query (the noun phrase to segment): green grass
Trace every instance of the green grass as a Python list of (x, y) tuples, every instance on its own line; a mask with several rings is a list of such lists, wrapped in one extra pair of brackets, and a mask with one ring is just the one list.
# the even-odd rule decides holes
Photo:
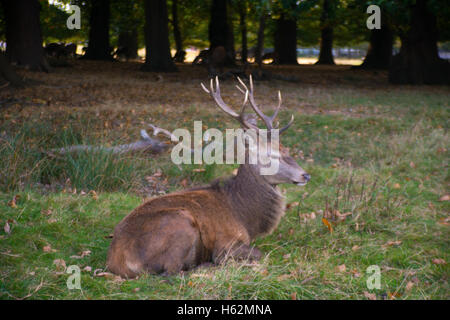
[[(288, 203), (299, 202), (298, 206), (291, 206), (273, 234), (254, 241), (266, 256), (258, 264), (239, 263), (231, 261), (223, 265), (170, 277), (144, 275), (137, 279), (124, 281), (93, 276), (94, 269), (104, 269), (111, 234), (115, 225), (142, 201), (142, 196), (182, 189), (184, 185), (198, 185), (230, 173), (236, 166), (174, 166), (168, 154), (157, 157), (142, 155), (116, 157), (108, 154), (84, 154), (54, 157), (41, 151), (77, 143), (107, 144), (105, 135), (96, 136), (88, 131), (89, 125), (76, 122), (57, 134), (51, 123), (25, 124), (0, 144), (0, 206), (0, 299), (29, 298), (42, 299), (290, 299), (294, 293), (299, 299), (365, 299), (364, 292), (375, 293), (378, 299), (393, 296), (397, 299), (449, 299), (449, 226), (443, 222), (450, 209), (449, 202), (438, 201), (441, 195), (448, 194), (448, 120), (449, 116), (448, 95), (417, 90), (414, 94), (393, 89), (393, 93), (374, 95), (363, 91), (347, 98), (345, 90), (330, 104), (343, 110), (357, 106), (384, 108), (389, 114), (373, 114), (360, 117), (341, 114), (296, 115), (295, 125), (282, 140), (313, 178), (306, 187), (284, 186)], [(93, 271), (82, 271), (81, 290), (67, 290), (66, 283), (68, 276), (53, 263), (55, 259), (63, 259), (67, 265), (90, 266)], [(327, 206), (352, 214), (342, 222), (333, 224), (333, 233), (320, 221)], [(381, 270), (381, 289), (367, 289), (367, 267), (377, 265)], [(200, 111), (199, 115), (210, 128), (216, 126), (216, 117)], [(145, 178), (153, 175), (158, 169), (162, 174), (156, 176), (156, 187)], [(80, 259), (71, 257), (89, 249), (91, 254)], [(303, 219), (303, 215), (315, 212), (316, 219)], [(11, 229), (9, 235), (2, 229), (7, 221)], [(15, 208), (7, 204), (18, 194)], [(320, 104), (329, 102), (324, 97), (314, 100)], [(446, 264), (435, 264), (433, 259), (443, 259)], [(98, 192), (98, 198), (89, 193), (90, 189)], [(288, 119), (289, 114), (283, 111), (282, 120)], [(5, 120), (2, 127), (7, 128), (12, 124)], [(194, 171), (198, 167), (206, 168), (201, 172)], [(44, 251), (46, 245), (55, 251)], [(171, 128), (181, 123), (170, 122)]]

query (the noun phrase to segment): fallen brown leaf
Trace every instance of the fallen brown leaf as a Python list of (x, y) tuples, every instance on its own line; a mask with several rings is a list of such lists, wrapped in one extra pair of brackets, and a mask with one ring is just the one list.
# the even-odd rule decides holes
[(366, 291), (364, 292), (364, 296), (370, 300), (377, 300), (376, 295), (372, 293), (370, 293)]
[(393, 300), (402, 296), (402, 294), (396, 291), (397, 292), (390, 293), (392, 292), (388, 292), (388, 295), (391, 300)]
[(80, 259), (86, 256), (90, 255), (91, 251), (89, 250), (88, 250), (81, 252), (81, 254), (79, 255), (74, 255), (70, 256), (70, 258), (75, 259)]
[(305, 284), (309, 282), (315, 278), (312, 276), (310, 277), (306, 278), (300, 282), (302, 283), (300, 284)]
[(450, 201), (450, 195), (448, 194), (444, 195), (439, 198), (439, 201)]
[(52, 214), (52, 210), (50, 209), (46, 209), (48, 210), (42, 210), (41, 213), (46, 216), (50, 216)]
[(54, 265), (56, 265), (56, 269), (58, 270), (62, 270), (65, 271), (66, 269), (66, 262), (62, 259), (55, 259), (53, 262)]
[(92, 253), (91, 252), (90, 250), (84, 250), (86, 251), (82, 251), (81, 256), (82, 257), (88, 256)]
[(346, 265), (344, 264), (337, 266), (336, 269), (337, 272), (341, 272), (342, 273), (346, 271)]
[(446, 217), (448, 218), (441, 218), (439, 222), (440, 224), (448, 226), (450, 225), (450, 217)]
[(291, 276), (290, 274), (284, 274), (277, 277), (278, 282), (279, 281), (283, 281), (288, 279), (292, 277)]
[(92, 197), (94, 200), (98, 200), (98, 196), (96, 192), (97, 191), (91, 190), (89, 193)]
[(298, 207), (299, 203), (300, 202), (292, 202), (286, 205), (286, 209), (289, 210), (289, 209), (294, 207)]
[(405, 290), (408, 292), (411, 290), (414, 285), (414, 282), (410, 281), (406, 284)]
[(351, 271), (354, 276), (354, 277), (358, 278), (361, 277), (361, 273), (360, 273), (355, 269), (354, 269)]
[(94, 274), (94, 276), (99, 277), (103, 277), (109, 279), (114, 279), (116, 276), (114, 274), (107, 272), (101, 272)]
[(5, 233), (10, 234), (11, 230), (10, 226), (7, 220), (4, 226), (4, 229)]
[(345, 217), (352, 215), (352, 212), (340, 213), (340, 212), (336, 210), (335, 212), (336, 218), (337, 216), (338, 221), (343, 221), (347, 218)]
[(401, 241), (389, 241), (383, 245), (381, 246), (385, 248), (391, 246), (397, 246), (401, 244), (403, 242)]
[(20, 195), (15, 195), (12, 200), (11, 199), (8, 203), (8, 207), (9, 206), (13, 208), (17, 208), (17, 202), (20, 198)]
[(327, 226), (327, 227), (329, 230), (331, 234), (333, 232), (333, 228), (329, 221), (325, 218), (322, 218), (322, 221), (325, 226)]
[(444, 259), (440, 258), (436, 258), (432, 260), (433, 263), (438, 265), (442, 264), (446, 264), (446, 261)]

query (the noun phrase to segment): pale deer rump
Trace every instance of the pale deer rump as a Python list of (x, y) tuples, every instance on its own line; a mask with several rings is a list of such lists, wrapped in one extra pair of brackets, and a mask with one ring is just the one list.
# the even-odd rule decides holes
[[(266, 156), (276, 156), (279, 162), (278, 171), (271, 175), (261, 175), (261, 169), (265, 166), (261, 163), (251, 164), (247, 163), (241, 164), (236, 176), (226, 180), (219, 179), (208, 186), (179, 192), (151, 199), (137, 208), (127, 216), (116, 226), (113, 239), (108, 253), (107, 266), (109, 270), (124, 277), (134, 277), (143, 272), (153, 273), (174, 274), (208, 262), (220, 263), (230, 256), (236, 259), (261, 259), (261, 253), (258, 249), (250, 247), (251, 241), (257, 237), (272, 232), (278, 224), (285, 211), (284, 198), (276, 185), (284, 183), (291, 183), (302, 186), (309, 181), (310, 177), (289, 154), (289, 150), (280, 145), (279, 152), (271, 154), (268, 150)], [(279, 94), (279, 103), (272, 116), (265, 115), (256, 104), (253, 95), (253, 84), (250, 76), (250, 89), (239, 79), (242, 88), (237, 87), (244, 95), (244, 102), (239, 115), (221, 99), (218, 79), (211, 81), (209, 89), (202, 85), (203, 89), (210, 94), (220, 109), (238, 121), (244, 130), (253, 129), (260, 133), (255, 121), (244, 112), (246, 103), (249, 102), (253, 110), (269, 130), (274, 129), (273, 122), (277, 115), (281, 104), (281, 95)], [(279, 130), (279, 134), (288, 129), (293, 121), (293, 116), (288, 125)]]

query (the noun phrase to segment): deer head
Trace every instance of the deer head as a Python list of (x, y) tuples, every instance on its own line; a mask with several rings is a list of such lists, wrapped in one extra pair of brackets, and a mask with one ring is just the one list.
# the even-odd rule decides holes
[[(273, 144), (271, 140), (277, 138), (291, 126), (294, 120), (293, 114), (287, 125), (280, 129), (276, 126), (273, 123), (277, 116), (282, 103), (281, 95), (278, 91), (278, 105), (271, 116), (265, 115), (257, 105), (254, 98), (253, 83), (251, 75), (249, 81), (249, 89), (239, 77), (238, 79), (241, 86), (237, 85), (236, 88), (244, 94), (244, 101), (242, 105), (240, 113), (236, 112), (225, 103), (221, 97), (220, 88), (218, 77), (215, 78), (215, 86), (212, 78), (210, 84), (210, 89), (207, 89), (202, 83), (201, 85), (204, 90), (209, 93), (219, 108), (227, 114), (239, 122), (244, 131), (248, 131), (252, 130), (252, 133), (256, 133), (258, 139), (257, 152), (263, 152), (266, 159), (270, 159), (270, 161), (277, 161), (278, 165), (275, 173), (262, 175), (268, 184), (275, 185), (286, 183), (293, 183), (300, 186), (305, 185), (310, 179), (310, 175), (305, 172), (290, 155), (288, 148), (283, 147), (280, 142)], [(258, 127), (256, 119), (253, 114), (245, 114), (246, 103), (249, 102), (256, 115), (262, 120), (266, 127), (264, 130)], [(259, 161), (253, 164), (247, 163), (248, 158), (246, 155), (246, 164), (251, 166), (259, 172), (263, 168), (268, 166), (267, 162), (263, 163)]]

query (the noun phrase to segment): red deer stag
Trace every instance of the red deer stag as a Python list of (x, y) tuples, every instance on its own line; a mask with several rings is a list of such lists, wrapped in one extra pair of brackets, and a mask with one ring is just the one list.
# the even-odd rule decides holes
[[(285, 210), (284, 198), (276, 185), (286, 183), (293, 183), (303, 187), (311, 178), (289, 154), (287, 149), (280, 146), (278, 157), (279, 164), (277, 173), (273, 175), (260, 175), (261, 163), (252, 164), (247, 161), (240, 166), (236, 175), (228, 179), (219, 179), (208, 186), (191, 189), (153, 198), (141, 205), (124, 218), (115, 228), (113, 239), (108, 253), (107, 266), (111, 272), (127, 278), (135, 277), (143, 272), (155, 274), (174, 274), (190, 269), (203, 263), (219, 263), (227, 258), (257, 260), (261, 258), (261, 251), (250, 246), (251, 241), (259, 236), (270, 233), (276, 228)], [(219, 108), (238, 121), (244, 130), (252, 129), (259, 130), (255, 121), (250, 121), (248, 115), (244, 115), (245, 102), (248, 100), (253, 109), (268, 129), (273, 129), (273, 123), (281, 104), (281, 96), (276, 110), (272, 116), (265, 115), (256, 104), (253, 97), (253, 85), (250, 77), (250, 89), (241, 81), (246, 98), (240, 114), (232, 110), (221, 98), (218, 78), (215, 84), (211, 79), (211, 86), (209, 90), (202, 86), (211, 96)], [(284, 128), (279, 129), (279, 133), (285, 131), (293, 122), (293, 118)]]

